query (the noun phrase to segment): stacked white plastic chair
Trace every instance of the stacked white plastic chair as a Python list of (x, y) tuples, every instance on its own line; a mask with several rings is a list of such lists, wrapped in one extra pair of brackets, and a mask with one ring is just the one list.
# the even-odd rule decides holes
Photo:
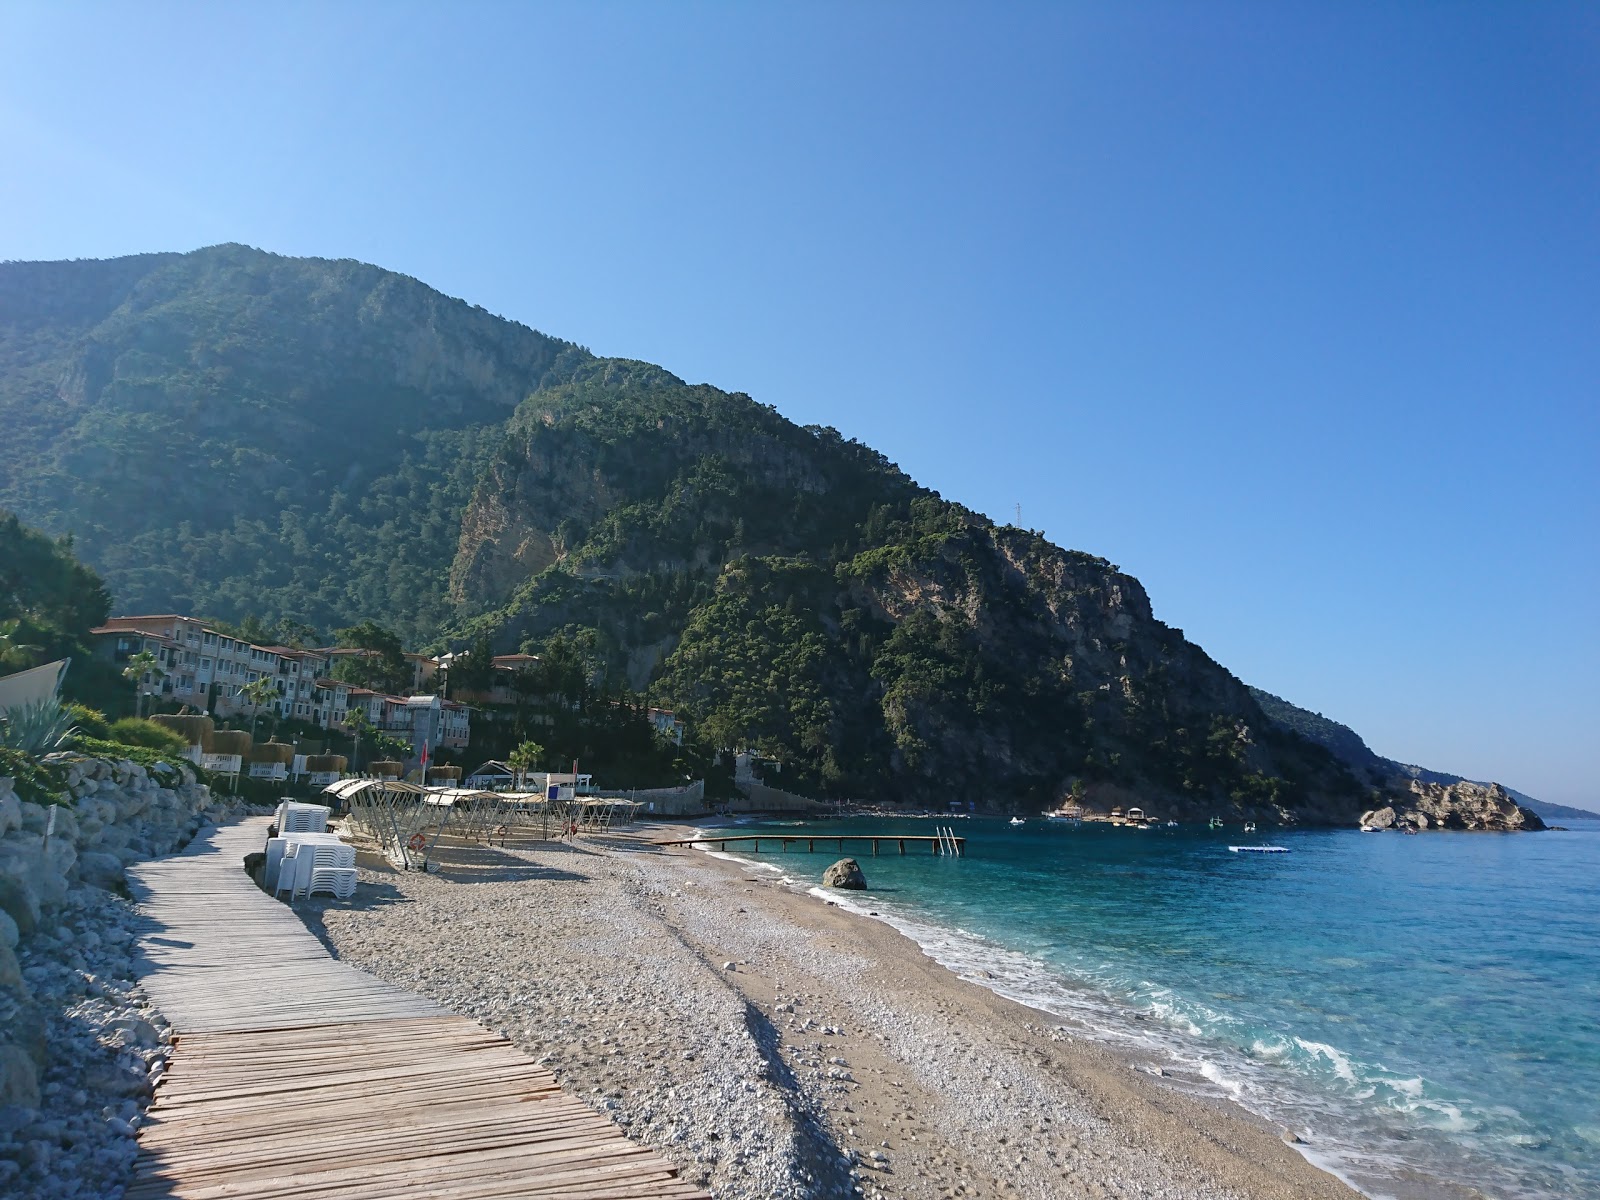
[(320, 833), (326, 831), (328, 818), (331, 810), (325, 806), (285, 801), (278, 806), (276, 818), (277, 827), (280, 835), (293, 832), (304, 833)]
[(311, 853), (311, 865), (306, 894), (330, 893), (340, 899), (346, 899), (353, 895), (357, 884), (354, 847), (348, 845), (311, 844), (302, 846), (301, 853)]
[(289, 842), (284, 848), (281, 858), (277, 864), (277, 872), (273, 895), (275, 899), (281, 897), (286, 890), (292, 902), (299, 890), (299, 873), (301, 865), (299, 858), (300, 842)]

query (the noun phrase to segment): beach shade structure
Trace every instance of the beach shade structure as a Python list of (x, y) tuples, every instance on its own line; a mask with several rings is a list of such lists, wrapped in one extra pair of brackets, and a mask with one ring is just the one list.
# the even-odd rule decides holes
[(347, 769), (348, 761), (345, 756), (333, 754), (310, 754), (305, 756), (303, 769), (312, 784), (328, 784), (336, 781), (344, 775)]
[(270, 742), (251, 746), (249, 775), (253, 779), (286, 783), (295, 754), (294, 746), (286, 743)]
[(247, 731), (225, 730), (214, 730), (206, 733), (202, 745), (206, 754), (223, 755), (238, 755), (243, 761), (251, 755), (253, 748), (253, 739)]
[(453, 835), (504, 846), (511, 837), (522, 833), (547, 839), (553, 816), (543, 794), (462, 789), (441, 789), (460, 793), (456, 805), (458, 816), (452, 828)]
[(35, 705), (43, 705), (57, 698), (71, 661), (68, 657), (15, 673), (0, 675), (0, 712), (13, 708), (24, 708)]
[(214, 723), (210, 717), (199, 715), (183, 715), (159, 714), (149, 719), (177, 733), (184, 739), (185, 744), (195, 749), (194, 753), (205, 753), (205, 741), (213, 734)]
[(391, 760), (379, 760), (369, 763), (368, 768), (371, 774), (380, 778), (400, 779), (404, 771), (403, 763)]
[(433, 846), (453, 815), (452, 806), (447, 800), (430, 799), (425, 788), (398, 778), (348, 779), (329, 785), (323, 793), (342, 801), (348, 807), (349, 827), (360, 836), (373, 842), (389, 861), (402, 868), (425, 870)]
[(426, 781), (429, 785), (446, 786), (459, 786), (462, 775), (462, 769), (458, 766), (431, 766), (426, 769)]
[(252, 747), (252, 738), (248, 732), (225, 730), (213, 730), (206, 733), (201, 746), (200, 765), (206, 769), (227, 777), (234, 782), (248, 761)]

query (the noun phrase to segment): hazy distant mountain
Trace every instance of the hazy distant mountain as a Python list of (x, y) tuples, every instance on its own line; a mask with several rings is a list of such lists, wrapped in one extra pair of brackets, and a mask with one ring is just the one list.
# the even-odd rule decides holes
[[(1304, 709), (1259, 688), (1251, 687), (1250, 691), (1268, 717), (1283, 728), (1290, 729), (1324, 746), (1366, 781), (1378, 785), (1396, 776), (1406, 777), (1449, 787), (1462, 782), (1487, 783), (1381, 757), (1371, 750), (1352, 729), (1321, 714)], [(1516, 803), (1530, 809), (1544, 819), (1595, 819), (1600, 813), (1537, 800), (1508, 786), (1506, 790)]]

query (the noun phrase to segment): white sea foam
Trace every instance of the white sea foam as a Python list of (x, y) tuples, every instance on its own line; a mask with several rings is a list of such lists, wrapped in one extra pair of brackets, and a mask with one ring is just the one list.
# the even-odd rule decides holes
[(1350, 1059), (1346, 1054), (1334, 1047), (1324, 1043), (1303, 1039), (1296, 1037), (1295, 1043), (1314, 1057), (1320, 1057), (1330, 1063), (1337, 1077), (1350, 1084), (1359, 1084), (1358, 1079)]
[(737, 863), (742, 866), (765, 871), (781, 876), (783, 875), (782, 869), (772, 864), (726, 852), (710, 849), (708, 845), (700, 843), (693, 843), (692, 848), (711, 857)]
[[(937, 925), (886, 896), (857, 900), (830, 888), (807, 887), (808, 894), (865, 917), (884, 921), (918, 944), (932, 958), (961, 977), (1015, 1001), (1073, 1023), (1081, 1035), (1118, 1045), (1134, 1057), (1167, 1065), (1177, 1079), (1189, 1079), (1271, 1121), (1310, 1136), (1295, 1147), (1307, 1160), (1373, 1200), (1393, 1200), (1392, 1181), (1416, 1174), (1415, 1142), (1405, 1141), (1406, 1155), (1383, 1149), (1401, 1130), (1374, 1122), (1376, 1112), (1338, 1101), (1372, 1102), (1383, 1089), (1382, 1108), (1449, 1133), (1467, 1134), (1480, 1124), (1457, 1104), (1427, 1096), (1427, 1081), (1359, 1061), (1337, 1046), (1311, 1038), (1253, 1035), (1239, 1017), (1179, 995), (1151, 980), (1118, 975), (1111, 963), (1081, 963), (1079, 982), (1062, 975), (1062, 966), (995, 943), (964, 928)], [(1513, 1186), (1500, 1189), (1499, 1196), (1546, 1199), (1559, 1193)], [(1339, 1085), (1332, 1094), (1294, 1083), (1295, 1075)], [(1578, 1135), (1600, 1145), (1600, 1126), (1583, 1126)], [(717, 854), (777, 872), (776, 868), (744, 857)]]

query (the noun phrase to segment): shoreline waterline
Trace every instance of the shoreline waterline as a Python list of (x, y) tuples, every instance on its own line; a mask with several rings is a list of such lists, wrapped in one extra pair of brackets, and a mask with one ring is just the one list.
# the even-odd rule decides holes
[(720, 1200), (780, 1197), (1090, 1197), (1146, 1195), (1174, 1200), (1347, 1200), (1356, 1193), (1282, 1144), (1276, 1130), (1237, 1107), (1165, 1086), (1107, 1047), (1054, 1035), (1037, 1012), (961, 979), (889, 925), (823, 904), (747, 861), (653, 847), (664, 825), (564, 844), (441, 847), (439, 873), (402, 873), (364, 856), (357, 903), (309, 905), (304, 915), (342, 958), (474, 1018), (509, 1037), (557, 1074), (564, 1088), (609, 1112), (634, 1138), (657, 1147)]
[[(1242, 1051), (1207, 1038), (1225, 1018), (1235, 1032), (1245, 1026), (1222, 999), (1197, 1026), (1184, 1015), (1194, 995), (1165, 997), (1166, 1012), (1150, 977), (1135, 1003), (1122, 985), (1139, 976), (1126, 969), (1112, 973), (1116, 987), (1102, 987), (1027, 949), (1025, 937), (996, 940), (990, 927), (978, 931), (927, 908), (926, 896), (905, 885), (900, 859), (881, 860), (862, 859), (872, 882), (887, 878), (889, 888), (867, 893), (836, 893), (812, 887), (823, 863), (806, 868), (785, 864), (796, 885), (815, 897), (893, 927), (957, 977), (1068, 1025), (1071, 1035), (1110, 1047), (1137, 1063), (1162, 1068), (1168, 1086), (1196, 1090), (1305, 1137), (1294, 1149), (1310, 1164), (1368, 1196), (1405, 1199), (1491, 1194), (1507, 1197), (1555, 1197), (1584, 1191), (1581, 1150), (1550, 1158), (1536, 1124), (1503, 1106), (1468, 1108), (1428, 1071), (1394, 1072), (1383, 1067), (1381, 1058), (1362, 1061), (1344, 1038), (1261, 1036), (1243, 1039)], [(1494, 855), (1532, 835), (1463, 834), (1455, 845)], [(1333, 1078), (1343, 1093), (1323, 1094), (1309, 1073)], [(956, 887), (949, 871), (925, 867), (939, 887)], [(1485, 1114), (1505, 1127), (1472, 1132)], [(1544, 1166), (1531, 1172), (1526, 1165), (1545, 1152)], [(1420, 839), (1406, 839), (1404, 849), (1412, 854)], [(1127, 838), (1142, 841), (1148, 833), (1128, 833)], [(751, 833), (753, 824), (741, 821), (740, 832)], [(743, 862), (773, 868), (745, 855)], [(1509, 1147), (1516, 1157), (1495, 1156)]]

